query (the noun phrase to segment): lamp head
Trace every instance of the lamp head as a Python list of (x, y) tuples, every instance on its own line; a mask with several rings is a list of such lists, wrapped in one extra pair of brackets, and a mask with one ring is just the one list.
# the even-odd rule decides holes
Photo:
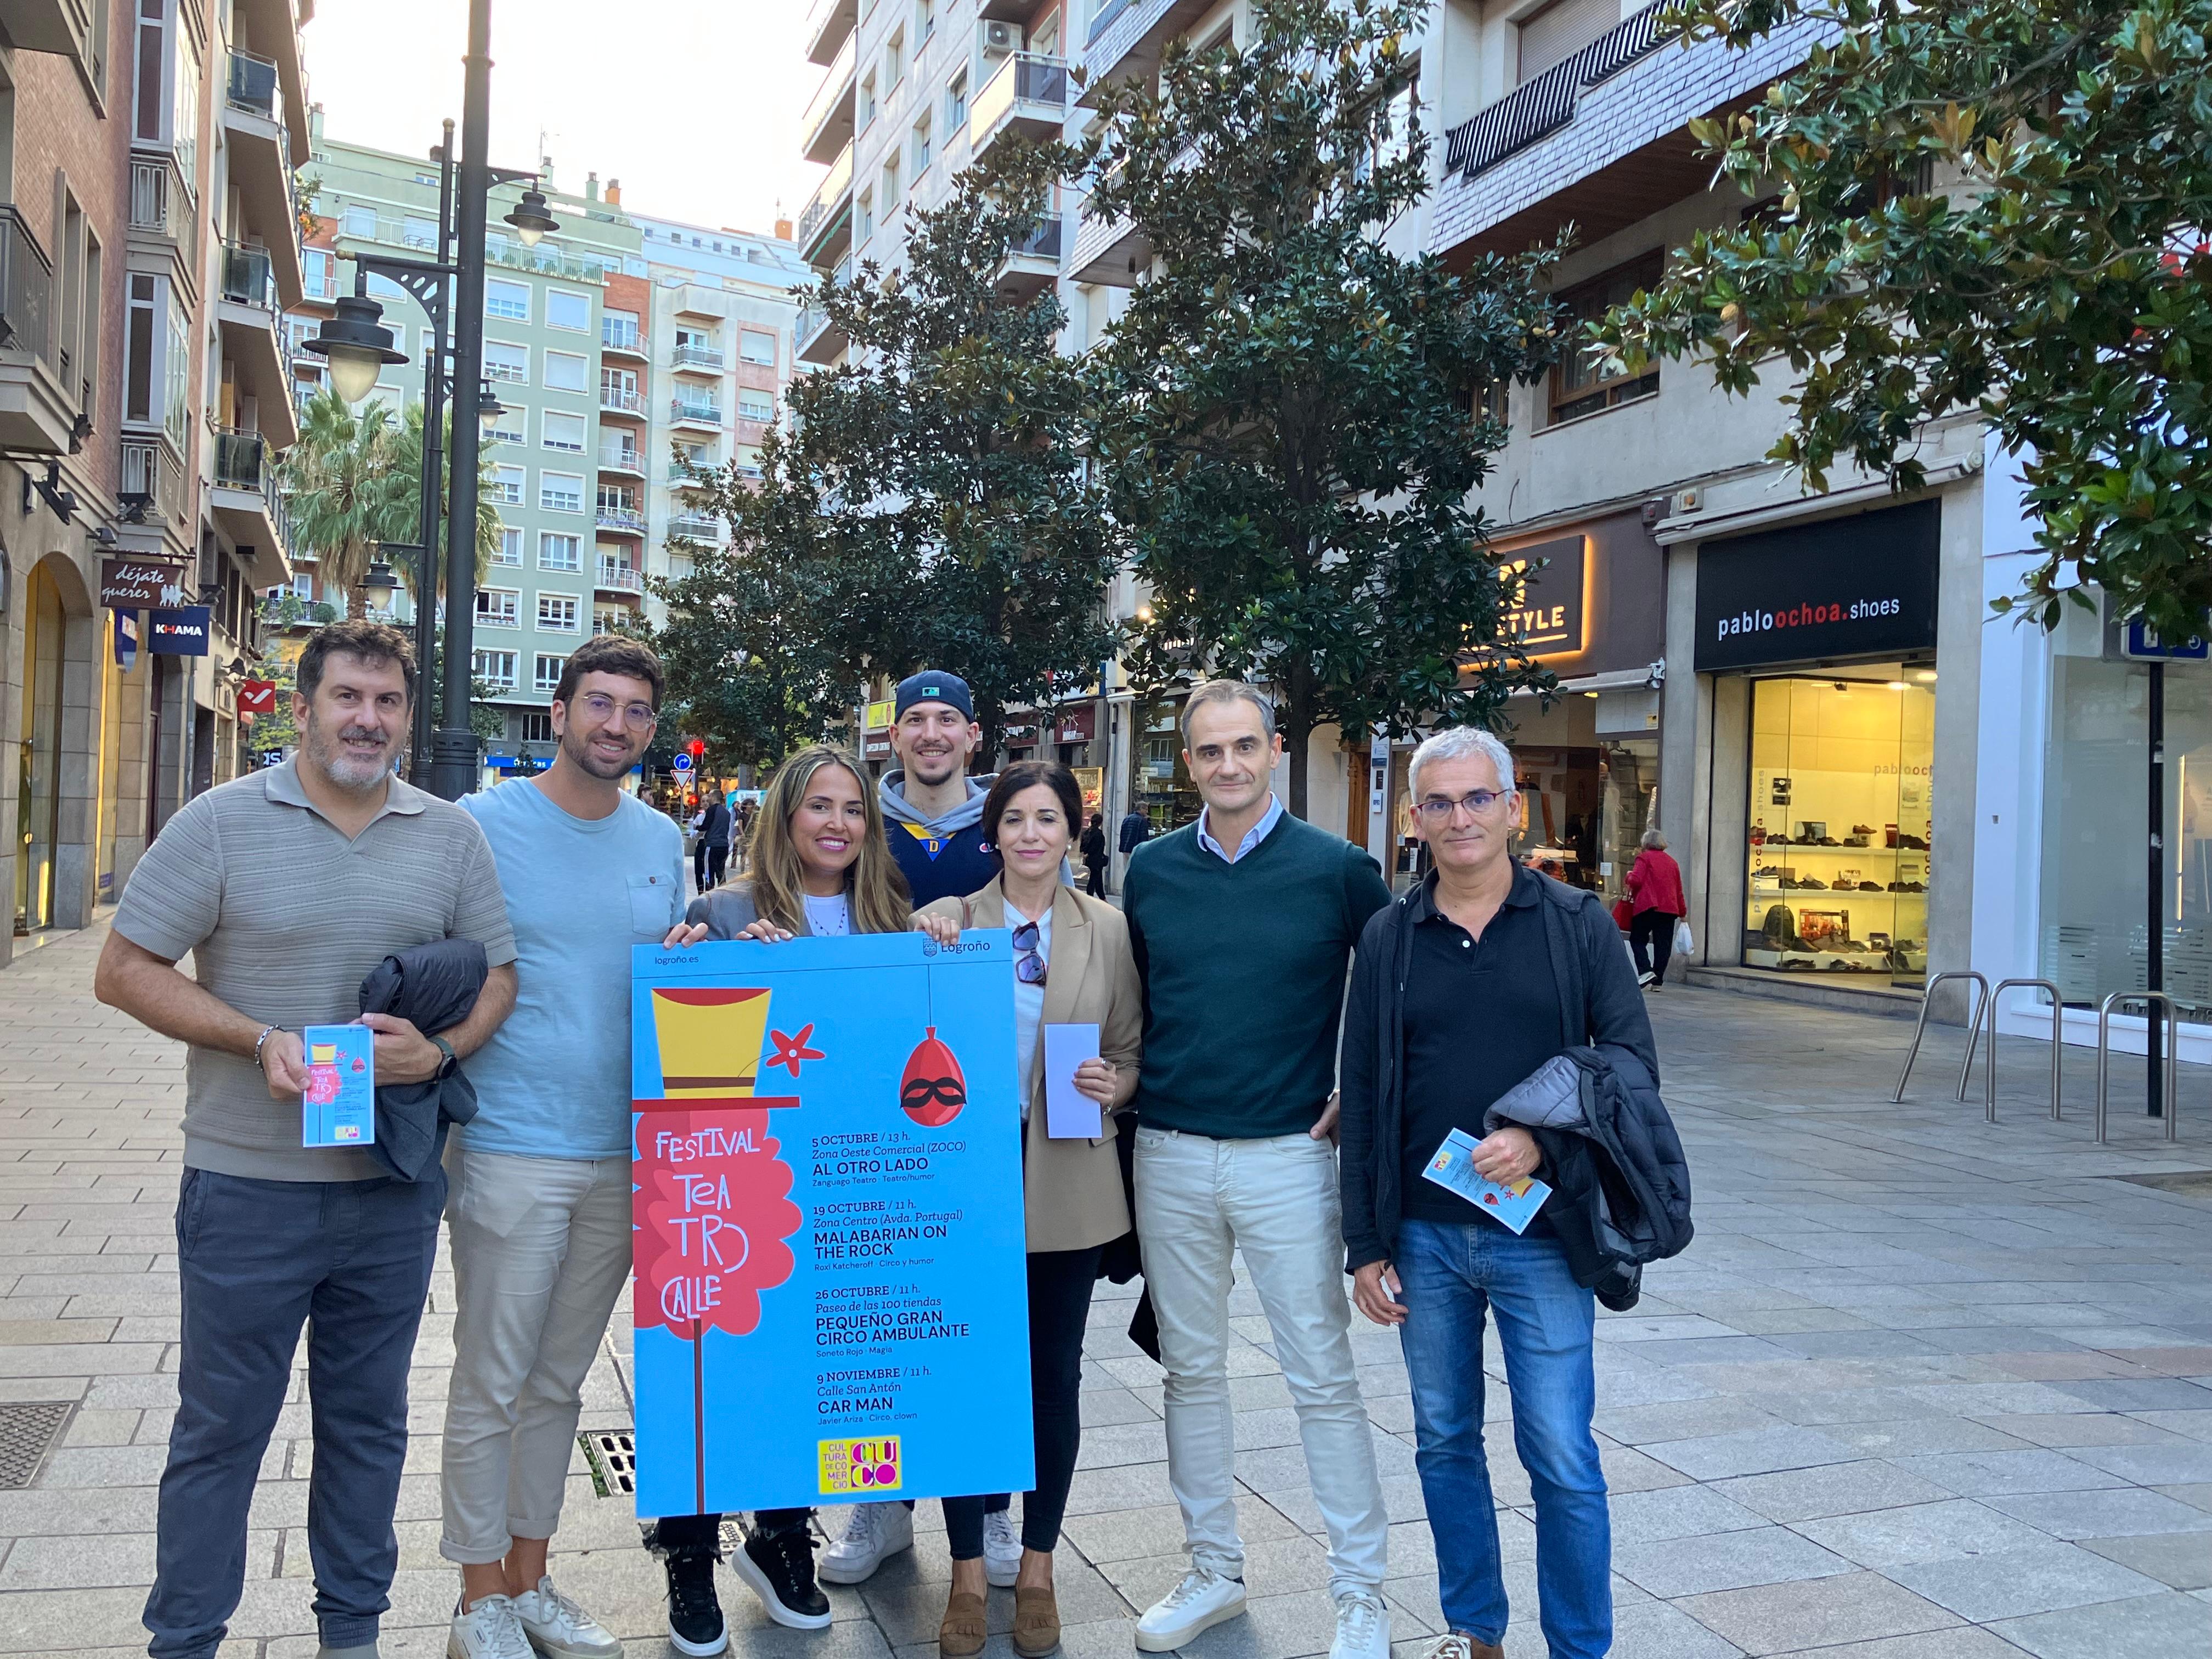
[(505, 222), (514, 227), (525, 247), (535, 247), (544, 234), (560, 228), (559, 222), (550, 215), (545, 197), (534, 185), (525, 189), (519, 205), (505, 217)]
[(393, 333), (381, 325), (381, 307), (375, 301), (356, 295), (336, 300), (333, 315), (325, 320), (318, 334), (305, 343), (305, 349), (325, 359), (333, 391), (347, 404), (357, 404), (368, 396), (386, 365), (406, 362), (405, 355), (393, 349)]

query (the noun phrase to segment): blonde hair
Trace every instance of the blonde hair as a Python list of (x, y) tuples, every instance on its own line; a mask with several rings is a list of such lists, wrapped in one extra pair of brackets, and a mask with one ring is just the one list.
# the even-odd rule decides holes
[(907, 884), (889, 849), (878, 799), (859, 761), (847, 750), (817, 744), (795, 752), (782, 763), (767, 784), (748, 845), (752, 898), (758, 915), (795, 933), (804, 933), (805, 866), (789, 826), (817, 774), (827, 766), (840, 766), (852, 776), (864, 802), (865, 826), (858, 860), (845, 872), (845, 886), (854, 933), (904, 932), (911, 926), (912, 907)]

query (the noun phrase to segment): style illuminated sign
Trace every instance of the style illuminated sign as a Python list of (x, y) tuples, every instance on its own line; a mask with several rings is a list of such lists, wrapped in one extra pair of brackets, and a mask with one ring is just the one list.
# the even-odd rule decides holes
[(1510, 551), (1501, 570), (1510, 584), (1517, 583), (1519, 589), (1504, 618), (1503, 630), (1531, 658), (1572, 655), (1583, 650), (1587, 540), (1578, 534)]
[(1845, 518), (1705, 544), (1698, 552), (1695, 667), (1700, 672), (1810, 660), (1874, 657), (1931, 649), (1936, 644), (1941, 503), (1930, 500)]

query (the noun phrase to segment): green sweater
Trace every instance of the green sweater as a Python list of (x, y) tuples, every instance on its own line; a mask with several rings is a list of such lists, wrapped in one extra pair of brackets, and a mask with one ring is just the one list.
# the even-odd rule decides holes
[(1224, 1139), (1265, 1138), (1304, 1132), (1314, 1125), (1334, 1085), (1340, 1018), (1350, 957), (1367, 920), (1390, 899), (1373, 859), (1342, 839), (1285, 814), (1261, 842), (1233, 866), (1198, 844), (1194, 823), (1141, 846), (1133, 854), (1125, 880), (1123, 905), (1145, 992), (1145, 1039), (1136, 1103), (1141, 1124)]

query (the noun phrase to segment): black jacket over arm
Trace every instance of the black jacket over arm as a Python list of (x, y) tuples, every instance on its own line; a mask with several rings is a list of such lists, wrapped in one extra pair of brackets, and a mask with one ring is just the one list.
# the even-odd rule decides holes
[[(1394, 1257), (1401, 1218), (1403, 1010), (1415, 922), (1433, 906), (1434, 874), (1368, 921), (1355, 958), (1345, 1018), (1340, 1080), (1341, 1186), (1348, 1270)], [(1663, 1118), (1657, 1094), (1659, 1067), (1646, 1008), (1618, 929), (1597, 895), (1540, 875), (1545, 937), (1562, 1012), (1561, 1050), (1593, 1048), (1628, 1087)], [(1572, 1220), (1563, 1212), (1553, 1220), (1572, 1252)], [(1547, 1167), (1559, 1161), (1547, 1145)]]

